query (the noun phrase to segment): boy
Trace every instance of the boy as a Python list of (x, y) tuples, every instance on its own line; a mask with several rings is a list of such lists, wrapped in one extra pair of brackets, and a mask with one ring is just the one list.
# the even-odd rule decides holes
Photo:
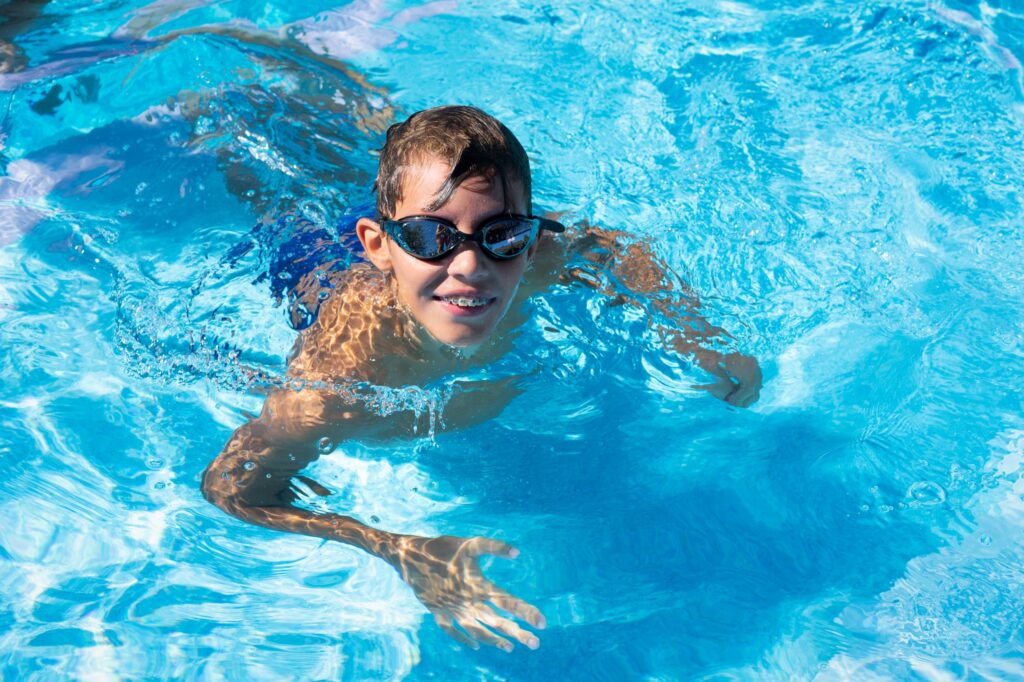
[[(318, 514), (295, 507), (291, 479), (301, 480), (319, 495), (331, 492), (298, 473), (321, 454), (324, 442), (408, 435), (416, 426), (408, 415), (379, 416), (368, 410), (344, 387), (358, 381), (392, 385), (422, 384), (452, 372), (468, 363), (485, 363), (499, 356), (519, 300), (555, 282), (568, 250), (540, 235), (564, 231), (558, 222), (532, 216), (530, 168), (526, 153), (511, 132), (494, 118), (474, 108), (453, 106), (425, 110), (390, 128), (381, 154), (377, 182), (377, 220), (359, 219), (356, 230), (370, 264), (353, 265), (320, 310), (317, 321), (302, 333), (290, 358), (288, 375), (306, 386), (303, 390), (277, 390), (268, 396), (261, 415), (240, 427), (203, 475), (203, 494), (224, 511), (256, 524), (352, 544), (391, 563), (448, 635), (476, 649), (481, 642), (511, 651), (513, 639), (535, 650), (539, 638), (516, 622), (516, 618), (540, 630), (546, 625), (542, 613), (483, 578), (477, 560), (483, 553), (514, 558), (519, 552), (503, 542), (484, 538), (424, 537), (391, 534), (338, 514)], [(620, 248), (619, 235), (587, 227), (570, 247), (588, 266), (561, 278), (601, 286), (583, 270), (608, 267), (631, 292), (617, 294), (624, 301), (646, 302), (681, 328), (658, 330), (677, 351), (688, 354), (719, 380), (704, 388), (730, 403), (745, 406), (757, 398), (761, 374), (754, 359), (734, 353), (724, 355), (701, 345), (724, 333), (695, 314), (696, 302), (688, 290), (674, 298), (664, 296), (664, 272), (642, 243)], [(443, 424), (450, 429), (475, 423), (499, 413), (508, 399), (501, 386), (473, 385), (456, 392), (444, 407)]]

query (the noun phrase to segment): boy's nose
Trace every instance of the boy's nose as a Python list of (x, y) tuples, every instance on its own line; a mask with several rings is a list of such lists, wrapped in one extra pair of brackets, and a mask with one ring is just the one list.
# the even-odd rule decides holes
[(465, 279), (473, 279), (483, 277), (486, 273), (486, 267), (484, 261), (485, 256), (481, 252), (479, 246), (473, 242), (464, 242), (458, 246), (452, 255), (448, 268), (449, 275), (459, 276)]

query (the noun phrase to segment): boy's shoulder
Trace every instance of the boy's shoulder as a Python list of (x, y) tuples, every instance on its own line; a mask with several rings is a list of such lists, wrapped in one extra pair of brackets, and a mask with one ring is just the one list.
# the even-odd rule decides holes
[(329, 381), (341, 379), (373, 380), (376, 368), (382, 358), (393, 353), (399, 344), (410, 335), (409, 321), (399, 308), (393, 291), (384, 274), (366, 263), (357, 263), (344, 270), (316, 274), (317, 281), (308, 283), (303, 289), (316, 299), (315, 319), (300, 335), (290, 357), (288, 374), (294, 377), (312, 381)]

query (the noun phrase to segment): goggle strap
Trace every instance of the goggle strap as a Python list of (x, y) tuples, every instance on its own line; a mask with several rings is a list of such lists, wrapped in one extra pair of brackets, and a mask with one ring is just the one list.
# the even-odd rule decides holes
[(561, 233), (565, 231), (565, 226), (556, 221), (539, 217), (532, 217), (530, 218), (536, 221), (540, 230), (544, 230), (556, 233)]

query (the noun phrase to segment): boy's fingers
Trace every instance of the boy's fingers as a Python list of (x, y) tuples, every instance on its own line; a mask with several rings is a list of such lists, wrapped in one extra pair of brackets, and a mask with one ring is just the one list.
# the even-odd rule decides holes
[(462, 644), (467, 646), (475, 650), (479, 648), (479, 644), (453, 626), (450, 618), (435, 614), (434, 618), (439, 627), (451, 637)]
[(488, 555), (503, 556), (509, 558), (515, 558), (519, 555), (519, 551), (510, 545), (501, 541), (487, 538), (474, 538), (469, 544), (467, 548), (470, 556), (477, 557), (484, 555)]
[(755, 401), (758, 396), (758, 392), (748, 388), (742, 388), (726, 396), (725, 400), (731, 404), (741, 407), (747, 407)]
[(535, 607), (526, 602), (505, 593), (495, 593), (489, 600), (497, 607), (515, 616), (539, 629), (544, 629), (546, 626), (546, 620), (540, 611)]
[(513, 649), (513, 645), (507, 640), (501, 637), (484, 627), (473, 617), (467, 617), (457, 620), (458, 624), (475, 639), (481, 642), (509, 652)]
[(522, 628), (512, 621), (498, 616), (492, 612), (487, 613), (482, 613), (479, 618), (482, 622), (491, 628), (500, 632), (518, 641), (532, 650), (536, 650), (540, 645), (539, 639), (532, 633)]
[(710, 393), (717, 398), (724, 400), (731, 392), (735, 390), (736, 386), (730, 382), (723, 380), (715, 383), (707, 384), (693, 384), (692, 388), (700, 390), (704, 390)]

